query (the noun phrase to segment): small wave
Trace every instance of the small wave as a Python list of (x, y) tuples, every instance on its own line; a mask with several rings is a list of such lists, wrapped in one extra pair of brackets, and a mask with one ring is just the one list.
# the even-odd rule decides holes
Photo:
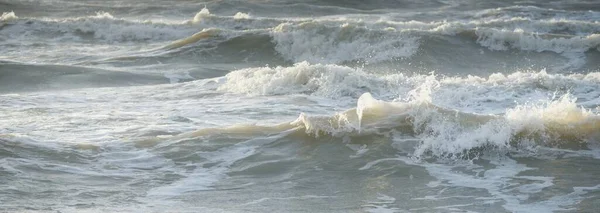
[[(40, 37), (49, 36), (53, 39), (60, 38), (64, 40), (70, 40), (77, 41), (89, 39), (94, 39), (95, 42), (101, 41), (110, 42), (149, 42), (172, 41), (184, 38), (204, 29), (211, 28), (215, 28), (235, 30), (256, 29), (266, 28), (275, 26), (286, 20), (264, 19), (251, 19), (249, 15), (245, 13), (239, 13), (234, 16), (217, 16), (211, 14), (205, 7), (190, 20), (176, 21), (152, 20), (134, 20), (115, 17), (111, 14), (107, 12), (100, 11), (93, 15), (89, 16), (57, 19), (45, 18), (39, 18), (17, 17), (14, 12), (4, 12), (0, 18), (0, 22), (6, 22), (11, 27), (0, 31), (0, 36), (8, 38), (19, 38), (23, 39), (22, 34)], [(249, 28), (240, 28), (240, 26), (246, 26)]]
[(175, 41), (164, 47), (162, 48), (169, 50), (179, 48), (183, 46), (191, 44), (203, 39), (211, 38), (219, 32), (217, 29), (205, 29), (200, 32), (196, 33), (191, 36)]
[(186, 36), (198, 30), (198, 28), (184, 23), (173, 23), (154, 21), (135, 21), (117, 18), (106, 12), (98, 12), (93, 16), (59, 19), (18, 17), (12, 13), (3, 13), (1, 21), (6, 22), (6, 26), (0, 31), (0, 38), (27, 39), (22, 35), (27, 35), (32, 38), (47, 37), (56, 40), (67, 40), (77, 41), (89, 39), (94, 39), (95, 42), (101, 41), (110, 42), (147, 41), (164, 41), (175, 40)]
[(201, 26), (205, 28), (218, 28), (232, 30), (248, 30), (265, 29), (272, 28), (282, 23), (290, 22), (294, 22), (308, 19), (291, 19), (279, 18), (281, 19), (273, 18), (257, 17), (253, 17), (246, 13), (242, 12), (238, 12), (232, 16), (222, 16), (211, 13), (208, 8), (203, 8), (187, 23), (194, 24)]
[(36, 65), (5, 62), (0, 61), (0, 93), (25, 92), (51, 90), (57, 90), (81, 88), (105, 87), (124, 86), (154, 84), (167, 83), (168, 79), (162, 76), (156, 76), (145, 74), (138, 74), (121, 71), (113, 71), (75, 66), (59, 65), (52, 65), (48, 64), (44, 65), (36, 64)]
[(34, 156), (48, 160), (66, 162), (80, 162), (88, 160), (90, 158), (86, 154), (100, 151), (102, 147), (91, 144), (63, 144), (46, 141), (39, 141), (22, 134), (0, 134), (0, 156), (7, 158), (23, 158), (23, 159)]

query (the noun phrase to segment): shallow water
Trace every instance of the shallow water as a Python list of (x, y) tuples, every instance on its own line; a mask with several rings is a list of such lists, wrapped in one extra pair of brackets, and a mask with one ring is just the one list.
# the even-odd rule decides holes
[(0, 0), (0, 179), (0, 212), (463, 212), (594, 212), (600, 208), (600, 114), (600, 11), (600, 4), (593, 1), (369, 1), (155, 1), (14, 1)]

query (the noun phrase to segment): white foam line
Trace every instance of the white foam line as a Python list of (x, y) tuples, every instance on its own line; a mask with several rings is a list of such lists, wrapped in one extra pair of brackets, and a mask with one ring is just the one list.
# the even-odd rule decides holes
[(370, 162), (369, 162), (364, 166), (358, 169), (361, 170), (365, 170), (369, 169), (373, 166), (379, 163), (387, 161), (405, 161), (399, 158), (383, 158), (385, 159), (380, 159)]
[[(600, 185), (589, 187), (573, 187), (574, 192), (564, 195), (555, 196), (543, 201), (521, 203), (528, 199), (530, 195), (540, 192), (544, 189), (552, 186), (552, 177), (536, 176), (517, 176), (521, 172), (533, 169), (518, 163), (514, 160), (509, 158), (502, 158), (501, 161), (493, 160), (489, 163), (495, 164), (496, 168), (486, 170), (483, 177), (474, 176), (469, 174), (457, 172), (452, 169), (457, 166), (440, 164), (416, 163), (410, 159), (397, 158), (408, 164), (424, 167), (431, 175), (439, 180), (447, 182), (449, 186), (485, 189), (493, 196), (490, 200), (498, 199), (505, 202), (502, 206), (507, 210), (513, 212), (547, 212), (563, 210), (572, 210), (571, 206), (579, 202), (585, 198), (581, 197), (591, 191), (600, 189)], [(536, 181), (535, 183), (518, 185), (516, 189), (514, 184), (508, 184), (515, 179), (524, 179)]]
[(472, 212), (474, 211), (469, 211), (461, 209), (457, 209), (454, 207), (462, 207), (473, 206), (473, 204), (458, 204), (454, 205), (441, 206), (433, 207), (426, 207), (410, 209), (412, 211), (422, 210), (433, 209), (441, 209), (452, 210), (456, 211), (456, 210), (468, 212)]
[(187, 192), (198, 191), (214, 190), (213, 185), (219, 181), (227, 177), (226, 173), (229, 171), (229, 167), (238, 161), (256, 154), (258, 148), (267, 144), (274, 142), (283, 137), (292, 133), (290, 130), (274, 136), (251, 139), (234, 145), (231, 147), (222, 148), (214, 152), (206, 153), (202, 154), (202, 157), (206, 158), (210, 161), (203, 164), (210, 164), (217, 163), (217, 164), (208, 168), (204, 168), (203, 165), (199, 165), (198, 168), (184, 178), (168, 185), (154, 188), (148, 191), (148, 196), (177, 196)]
[(328, 199), (337, 197), (335, 196), (331, 196), (311, 195), (303, 195), (305, 196), (291, 197), (283, 197), (279, 198), (271, 197), (266, 197), (251, 201), (251, 202), (246, 203), (242, 204), (242, 206), (253, 205), (267, 201), (272, 200), (297, 200), (316, 199)]
[(391, 204), (395, 203), (396, 199), (396, 198), (386, 195), (382, 193), (378, 193), (377, 196), (378, 201), (368, 201), (368, 204), (366, 204), (362, 205), (365, 211), (372, 213), (387, 213), (398, 212), (401, 210), (395, 207), (390, 207), (386, 204)]
[[(416, 198), (411, 198), (411, 200), (442, 200), (456, 198), (478, 198), (480, 197), (472, 196), (452, 196), (446, 197), (428, 196), (424, 196), (426, 197)], [(494, 198), (490, 198), (488, 199), (492, 199)]]

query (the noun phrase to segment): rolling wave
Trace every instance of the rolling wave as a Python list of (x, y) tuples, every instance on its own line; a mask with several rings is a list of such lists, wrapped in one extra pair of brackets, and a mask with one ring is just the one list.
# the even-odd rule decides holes
[(364, 93), (357, 101), (357, 107), (333, 115), (319, 116), (307, 115), (303, 113), (294, 121), (271, 126), (247, 125), (238, 125), (229, 127), (202, 129), (166, 138), (160, 138), (137, 141), (138, 146), (154, 146), (166, 140), (176, 143), (199, 137), (254, 138), (281, 134), (285, 137), (300, 137), (318, 141), (331, 141), (327, 138), (333, 137), (346, 142), (352, 138), (387, 137), (414, 137), (419, 142), (414, 144), (412, 156), (418, 159), (437, 158), (457, 159), (462, 158), (470, 159), (480, 155), (482, 150), (501, 152), (530, 152), (538, 147), (549, 147), (574, 150), (587, 149), (588, 144), (597, 144), (600, 139), (596, 129), (600, 128), (600, 115), (577, 106), (571, 96), (566, 95), (541, 105), (521, 105), (507, 110), (501, 114), (477, 114), (459, 111), (437, 106), (427, 101), (417, 100), (406, 102), (388, 102), (375, 99), (368, 93)]
[(131, 42), (159, 43), (170, 42), (166, 47), (170, 50), (191, 45), (198, 41), (219, 37), (224, 38), (211, 41), (219, 43), (235, 38), (261, 35), (269, 38), (275, 52), (270, 55), (278, 55), (291, 62), (308, 61), (314, 63), (343, 63), (357, 61), (369, 63), (412, 58), (426, 45), (436, 39), (447, 43), (436, 48), (451, 48), (457, 44), (451, 40), (455, 38), (472, 42), (493, 52), (497, 51), (518, 50), (524, 52), (548, 52), (560, 54), (568, 60), (567, 69), (578, 69), (587, 63), (585, 53), (598, 50), (600, 46), (600, 23), (578, 19), (586, 14), (576, 14), (561, 18), (547, 18), (539, 20), (519, 14), (512, 16), (487, 16), (476, 14), (480, 18), (468, 21), (458, 20), (422, 22), (418, 21), (401, 21), (381, 19), (373, 21), (360, 19), (362, 17), (340, 19), (335, 17), (328, 17), (311, 20), (300, 18), (270, 18), (254, 17), (244, 13), (238, 13), (232, 16), (220, 16), (212, 14), (205, 7), (191, 19), (179, 22), (173, 22), (121, 19), (104, 12), (99, 12), (94, 16), (60, 19), (19, 18), (13, 13), (3, 13), (1, 21), (0, 40), (24, 39), (51, 36), (53, 40), (65, 42), (100, 41), (112, 43)]
[(582, 100), (594, 103), (600, 89), (600, 73), (592, 72), (585, 74), (555, 74), (549, 73), (544, 70), (539, 71), (525, 70), (506, 74), (498, 73), (491, 73), (487, 76), (475, 76), (457, 77), (431, 74), (407, 74), (403, 73), (381, 74), (358, 68), (336, 65), (313, 64), (306, 62), (302, 62), (289, 67), (263, 67), (242, 69), (233, 71), (227, 74), (218, 89), (223, 92), (252, 95), (250, 96), (269, 95), (305, 94), (338, 99), (350, 97), (355, 98), (366, 92), (371, 93), (378, 97), (397, 98), (405, 98), (413, 90), (420, 87), (425, 87), (434, 99), (451, 103), (463, 102), (462, 105), (470, 105), (464, 100), (478, 100), (482, 102), (500, 103), (512, 100), (526, 100), (542, 93), (551, 94), (557, 92), (571, 92)]

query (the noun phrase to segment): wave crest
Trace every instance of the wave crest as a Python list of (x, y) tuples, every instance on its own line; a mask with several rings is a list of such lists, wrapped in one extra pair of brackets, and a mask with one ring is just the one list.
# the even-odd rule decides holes
[(145, 41), (166, 41), (175, 40), (186, 36), (198, 30), (198, 28), (182, 23), (171, 23), (145, 20), (139, 21), (135, 21), (113, 17), (110, 13), (102, 11), (90, 16), (60, 19), (17, 18), (14, 13), (3, 13), (1, 21), (11, 21), (0, 32), (0, 38), (27, 39), (22, 35), (29, 35), (29, 37), (39, 39), (40, 37), (64, 40), (84, 41), (93, 38), (95, 42), (101, 41), (110, 43), (114, 42)]
[[(377, 97), (396, 98), (407, 98), (410, 91), (425, 84), (432, 85), (427, 92), (436, 103), (442, 102), (446, 105), (471, 107), (475, 105), (484, 103), (512, 104), (516, 101), (525, 101), (545, 93), (551, 95), (555, 92), (564, 93), (568, 91), (579, 97), (597, 97), (600, 93), (600, 73), (596, 72), (585, 74), (554, 74), (544, 71), (520, 71), (508, 74), (496, 73), (481, 77), (477, 76), (456, 77), (431, 74), (416, 74), (410, 75), (401, 73), (389, 74), (379, 74), (365, 71), (361, 69), (338, 65), (311, 64), (307, 62), (301, 62), (289, 67), (264, 67), (250, 68), (232, 71), (225, 76), (218, 90), (224, 92), (253, 95), (268, 95), (303, 94), (340, 99), (351, 97), (356, 98), (367, 91)], [(591, 101), (592, 99), (582, 99), (582, 101)]]

